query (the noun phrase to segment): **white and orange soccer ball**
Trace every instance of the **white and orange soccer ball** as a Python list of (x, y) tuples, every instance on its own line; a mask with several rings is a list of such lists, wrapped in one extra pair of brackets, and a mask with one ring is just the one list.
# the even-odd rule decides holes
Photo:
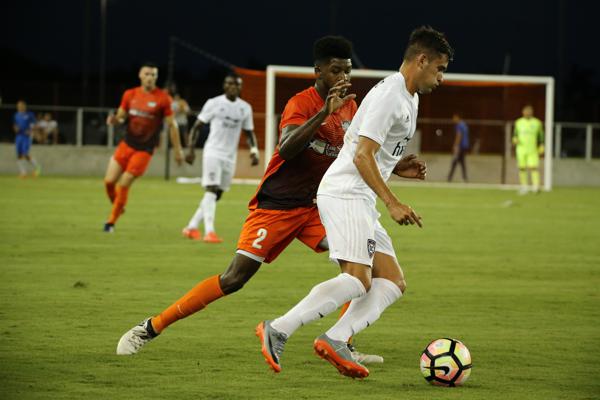
[(466, 346), (459, 340), (448, 338), (443, 338), (432, 341), (425, 349), (422, 353), (420, 361), (420, 369), (426, 380), (432, 384), (440, 386), (458, 386), (463, 384), (468, 378), (471, 372), (472, 365), (470, 352)]

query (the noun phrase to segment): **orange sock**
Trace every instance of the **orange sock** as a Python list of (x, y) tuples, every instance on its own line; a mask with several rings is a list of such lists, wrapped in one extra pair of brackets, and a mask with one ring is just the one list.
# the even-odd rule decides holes
[(111, 214), (107, 222), (112, 224), (116, 223), (117, 220), (121, 214), (127, 202), (129, 188), (122, 186), (116, 186), (116, 194)]
[(105, 186), (106, 192), (112, 204), (114, 202), (116, 196), (115, 189), (115, 183), (105, 181)]
[(182, 297), (158, 315), (152, 318), (151, 323), (157, 334), (173, 323), (203, 309), (209, 304), (225, 295), (220, 286), (220, 279), (219, 275), (215, 275), (204, 280), (199, 283), (192, 289)]

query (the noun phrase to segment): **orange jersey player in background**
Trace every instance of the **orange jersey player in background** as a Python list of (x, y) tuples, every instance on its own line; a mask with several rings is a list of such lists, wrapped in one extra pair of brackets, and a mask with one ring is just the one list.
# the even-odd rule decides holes
[(135, 179), (143, 175), (148, 166), (155, 148), (158, 144), (163, 121), (167, 123), (171, 140), (175, 150), (175, 159), (178, 164), (182, 163), (183, 157), (178, 128), (173, 115), (170, 96), (164, 91), (156, 86), (156, 81), (158, 77), (158, 69), (154, 64), (146, 63), (141, 66), (139, 73), (141, 85), (125, 92), (116, 115), (108, 115), (107, 124), (112, 125), (127, 123), (125, 138), (120, 142), (109, 162), (104, 180), (107, 194), (113, 206), (108, 220), (104, 226), (104, 232), (113, 232), (115, 223), (124, 210), (127, 200), (129, 189)]
[[(291, 98), (285, 108), (280, 126), (281, 134), (279, 144), (256, 193), (249, 205), (250, 212), (241, 232), (236, 253), (228, 268), (221, 274), (212, 276), (200, 282), (185, 295), (159, 314), (147, 319), (124, 334), (118, 343), (117, 354), (126, 355), (134, 354), (171, 324), (203, 309), (211, 302), (237, 291), (257, 272), (263, 262), (270, 263), (296, 238), (318, 253), (327, 250), (325, 234), (315, 202), (317, 188), (324, 173), (337, 156), (342, 145), (345, 132), (356, 111), (355, 94), (346, 94), (350, 86), (352, 44), (342, 37), (327, 36), (318, 40), (313, 47), (314, 54), (316, 81), (314, 85)], [(278, 372), (278, 364), (273, 367)]]

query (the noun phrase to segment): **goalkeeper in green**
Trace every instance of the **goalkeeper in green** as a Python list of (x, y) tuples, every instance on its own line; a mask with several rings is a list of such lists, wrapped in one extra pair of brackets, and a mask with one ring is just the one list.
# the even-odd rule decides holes
[(516, 120), (512, 141), (516, 148), (516, 155), (519, 171), (519, 179), (521, 186), (520, 193), (525, 194), (528, 190), (528, 170), (531, 176), (532, 190), (536, 192), (540, 192), (540, 176), (538, 168), (540, 155), (544, 154), (544, 135), (542, 123), (539, 119), (533, 116), (533, 107), (527, 104), (522, 110), (522, 117)]

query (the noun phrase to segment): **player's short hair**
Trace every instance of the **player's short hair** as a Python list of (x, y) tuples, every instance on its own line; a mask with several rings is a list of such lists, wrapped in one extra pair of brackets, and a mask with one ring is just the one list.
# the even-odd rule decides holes
[(313, 46), (313, 59), (315, 63), (328, 62), (331, 58), (350, 59), (352, 58), (352, 53), (353, 45), (349, 40), (341, 36), (333, 36), (329, 35), (316, 40)]
[(236, 83), (238, 82), (242, 82), (242, 80), (241, 76), (237, 73), (233, 71), (229, 71), (225, 76), (223, 80), (225, 81), (225, 79), (230, 78), (228, 77), (233, 78)]
[(145, 67), (158, 69), (158, 65), (156, 63), (148, 61), (145, 62), (140, 65), (140, 69)]
[(453, 60), (454, 50), (450, 45), (444, 34), (434, 29), (430, 26), (422, 26), (413, 30), (409, 38), (408, 44), (404, 54), (404, 60), (410, 61), (415, 58), (418, 54), (425, 53), (432, 58), (436, 58), (443, 55), (447, 55), (449, 61)]

